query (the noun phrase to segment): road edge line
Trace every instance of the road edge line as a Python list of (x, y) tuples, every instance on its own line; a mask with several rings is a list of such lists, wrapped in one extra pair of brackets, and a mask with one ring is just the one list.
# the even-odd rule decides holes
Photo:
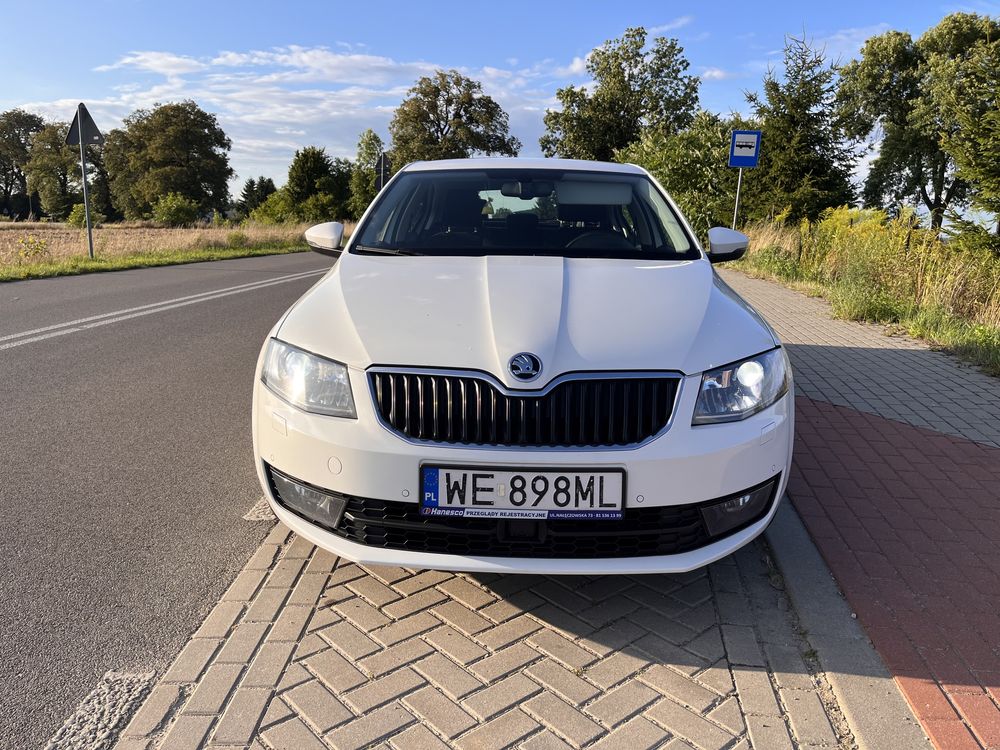
[[(77, 330), (87, 328), (89, 323), (106, 318), (119, 317), (139, 311), (143, 311), (214, 295), (225, 292), (250, 291), (261, 285), (276, 283), (280, 281), (291, 281), (325, 272), (321, 269), (316, 271), (299, 272), (292, 274), (265, 279), (234, 286), (211, 290), (191, 295), (180, 297), (99, 314), (11, 334), (0, 335), (0, 342), (14, 341), (38, 334), (43, 334), (61, 329)], [(37, 340), (44, 337), (37, 337), (31, 340)]]
[(45, 746), (46, 750), (59, 750), (63, 748), (78, 748), (90, 750), (97, 750), (110, 747), (115, 740), (116, 732), (123, 726), (138, 705), (144, 701), (156, 677), (156, 672), (132, 673), (107, 671), (98, 684), (80, 703), (71, 715), (53, 734)]
[(852, 614), (831, 573), (790, 501), (786, 495), (765, 534), (785, 583), (785, 589), (823, 669), (860, 750), (896, 750), (901, 747), (913, 750), (933, 750), (933, 746), (902, 694), (899, 687), (859, 623)]

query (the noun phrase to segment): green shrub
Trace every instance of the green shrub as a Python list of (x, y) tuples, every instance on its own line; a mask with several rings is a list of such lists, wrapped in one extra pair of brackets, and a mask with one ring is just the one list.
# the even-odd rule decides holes
[(199, 213), (198, 203), (178, 193), (170, 193), (158, 199), (153, 208), (153, 218), (157, 223), (173, 227), (183, 226), (192, 224), (198, 219)]
[(298, 206), (296, 212), (298, 220), (310, 223), (317, 223), (337, 220), (343, 218), (337, 215), (339, 206), (333, 196), (325, 193), (318, 193), (311, 196)]
[[(75, 204), (66, 218), (66, 223), (71, 226), (82, 229), (86, 227), (86, 217), (84, 204)], [(106, 221), (106, 216), (98, 212), (92, 210), (90, 216), (92, 226), (98, 226), (102, 224)]]
[(250, 246), (251, 244), (250, 240), (246, 233), (238, 231), (228, 232), (226, 239), (226, 245), (231, 248), (245, 248)]
[(281, 189), (272, 194), (259, 206), (250, 212), (249, 221), (265, 225), (272, 225), (288, 223), (296, 221), (296, 217), (292, 201), (285, 190)]

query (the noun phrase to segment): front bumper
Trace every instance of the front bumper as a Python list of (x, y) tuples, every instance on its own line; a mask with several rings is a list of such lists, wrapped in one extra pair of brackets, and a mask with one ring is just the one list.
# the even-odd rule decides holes
[[(445, 570), (585, 574), (679, 572), (701, 567), (738, 549), (760, 534), (771, 520), (785, 488), (791, 459), (794, 404), (790, 393), (769, 408), (742, 422), (690, 427), (700, 376), (686, 377), (676, 405), (676, 417), (667, 431), (640, 447), (628, 449), (521, 449), (415, 445), (388, 431), (376, 417), (364, 371), (350, 371), (358, 414), (356, 421), (306, 414), (288, 405), (257, 381), (254, 400), (254, 441), (260, 482), (277, 516), (294, 531), (329, 551), (362, 563)], [(587, 465), (624, 468), (627, 474), (626, 510), (695, 505), (740, 492), (780, 475), (771, 504), (765, 516), (736, 532), (680, 553), (578, 558), (475, 554), (472, 548), (459, 554), (364, 545), (305, 520), (277, 502), (267, 477), (265, 464), (310, 485), (350, 496), (417, 505), (420, 496), (419, 471), (421, 463), (553, 468)]]

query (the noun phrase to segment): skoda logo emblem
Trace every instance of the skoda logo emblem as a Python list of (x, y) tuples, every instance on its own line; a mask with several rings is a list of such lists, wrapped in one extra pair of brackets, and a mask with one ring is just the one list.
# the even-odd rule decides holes
[(511, 373), (520, 380), (529, 381), (538, 377), (541, 372), (542, 366), (540, 359), (536, 355), (526, 352), (522, 352), (511, 358), (508, 366)]

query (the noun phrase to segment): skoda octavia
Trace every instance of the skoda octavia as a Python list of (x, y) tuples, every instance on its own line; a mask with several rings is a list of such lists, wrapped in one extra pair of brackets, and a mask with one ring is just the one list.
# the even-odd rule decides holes
[(340, 257), (326, 276), (293, 305), (268, 335), (259, 359), (253, 406), (254, 454), (261, 484), (277, 517), (298, 534), (333, 553), (364, 563), (451, 570), (583, 574), (687, 571), (709, 563), (743, 546), (766, 529), (787, 484), (793, 437), (792, 377), (784, 349), (768, 324), (715, 273), (712, 264), (741, 256), (748, 238), (726, 228), (711, 229), (704, 249), (661, 185), (636, 166), (565, 160), (475, 159), (414, 163), (400, 170), (380, 193), (345, 243), (343, 225), (331, 222), (309, 229), (306, 240), (319, 252)]

